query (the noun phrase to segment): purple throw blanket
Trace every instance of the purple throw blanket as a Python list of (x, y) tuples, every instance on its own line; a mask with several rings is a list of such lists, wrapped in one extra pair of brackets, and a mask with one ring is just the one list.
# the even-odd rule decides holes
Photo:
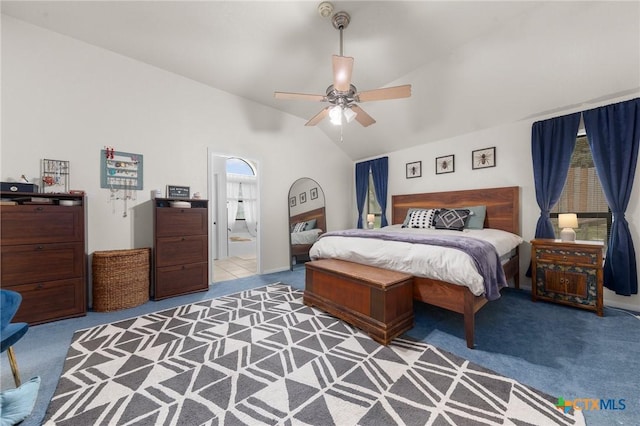
[(485, 297), (489, 300), (497, 300), (500, 296), (500, 289), (507, 286), (506, 280), (499, 256), (494, 246), (488, 242), (474, 238), (445, 235), (440, 236), (408, 234), (389, 231), (376, 231), (357, 229), (349, 229), (351, 230), (333, 231), (322, 234), (319, 238), (334, 236), (378, 239), (411, 243), (432, 245), (457, 249), (469, 255), (473, 260), (479, 273), (483, 278), (485, 290)]

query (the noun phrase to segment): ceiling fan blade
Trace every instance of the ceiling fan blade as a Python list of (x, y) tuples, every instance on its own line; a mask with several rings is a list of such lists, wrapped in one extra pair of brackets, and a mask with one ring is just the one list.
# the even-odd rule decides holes
[(305, 126), (315, 126), (327, 116), (329, 112), (329, 109), (333, 107), (332, 106), (328, 106), (322, 110), (312, 118), (306, 123), (305, 122)]
[(362, 102), (394, 99), (410, 97), (411, 95), (411, 85), (404, 85), (402, 86), (398, 86), (386, 88), (377, 89), (366, 91), (361, 92), (356, 95), (356, 101)]
[(353, 57), (348, 57), (333, 55), (332, 59), (333, 64), (334, 88), (338, 91), (348, 92), (350, 88), (354, 59)]
[(308, 94), (299, 93), (283, 92), (274, 92), (274, 98), (282, 100), (295, 100), (316, 101), (321, 102), (326, 100), (326, 97), (324, 95)]
[(352, 110), (357, 113), (356, 117), (354, 118), (364, 127), (366, 127), (372, 124), (376, 123), (376, 120), (374, 119), (361, 108), (357, 105), (353, 104), (351, 107)]

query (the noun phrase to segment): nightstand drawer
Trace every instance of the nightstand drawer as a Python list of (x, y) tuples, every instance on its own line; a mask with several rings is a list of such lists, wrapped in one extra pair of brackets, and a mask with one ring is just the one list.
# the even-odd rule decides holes
[(593, 265), (597, 265), (600, 251), (596, 250), (588, 251), (572, 251), (546, 247), (537, 247), (535, 251), (536, 260), (541, 261), (558, 262), (570, 264)]

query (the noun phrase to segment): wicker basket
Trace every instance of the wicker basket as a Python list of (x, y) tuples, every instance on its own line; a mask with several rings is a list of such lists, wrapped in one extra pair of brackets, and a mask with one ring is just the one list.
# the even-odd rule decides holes
[(98, 251), (94, 252), (92, 261), (93, 293), (93, 310), (99, 312), (106, 312), (130, 308), (141, 305), (149, 300), (150, 283), (149, 278), (150, 269), (149, 265), (151, 248), (146, 248), (137, 249)]

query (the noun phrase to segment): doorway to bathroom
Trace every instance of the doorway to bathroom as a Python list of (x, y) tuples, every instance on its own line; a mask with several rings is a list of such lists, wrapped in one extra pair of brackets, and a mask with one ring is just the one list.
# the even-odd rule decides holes
[(211, 198), (213, 202), (211, 223), (212, 223), (211, 249), (212, 259), (212, 282), (220, 282), (255, 275), (259, 270), (259, 244), (258, 219), (259, 215), (258, 166), (257, 162), (249, 159), (229, 155), (211, 154)]

